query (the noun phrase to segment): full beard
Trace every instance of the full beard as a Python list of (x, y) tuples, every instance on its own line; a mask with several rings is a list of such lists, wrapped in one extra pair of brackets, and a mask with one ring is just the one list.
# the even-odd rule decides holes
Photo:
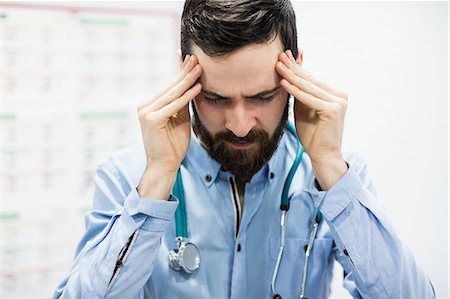
[[(288, 116), (288, 109), (289, 105), (287, 101), (282, 117), (271, 138), (264, 129), (253, 129), (244, 137), (237, 137), (233, 132), (226, 130), (216, 133), (215, 135), (211, 134), (201, 122), (196, 111), (195, 105), (192, 105), (193, 113), (193, 131), (202, 143), (210, 157), (218, 162), (222, 166), (222, 170), (230, 172), (241, 181), (248, 182), (254, 174), (258, 171), (270, 160), (277, 148), (284, 132), (287, 126)], [(230, 143), (240, 143), (238, 142), (254, 143), (254, 145), (247, 149), (236, 149), (231, 147)]]

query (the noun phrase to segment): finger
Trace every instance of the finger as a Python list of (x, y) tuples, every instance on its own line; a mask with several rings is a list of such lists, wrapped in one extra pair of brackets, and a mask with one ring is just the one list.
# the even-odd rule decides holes
[(182, 58), (182, 54), (181, 49), (178, 49), (177, 52), (178, 59), (180, 64), (182, 64), (184, 62)]
[(318, 98), (329, 102), (338, 101), (337, 97), (323, 89), (317, 85), (313, 82), (304, 78), (298, 73), (296, 73), (296, 68), (297, 64), (294, 59), (292, 54), (288, 49), (285, 53), (280, 54), (280, 60), (277, 64), (280, 74), (293, 84)]
[(138, 111), (146, 108), (150, 105), (152, 104), (164, 95), (184, 78), (186, 77), (186, 76), (198, 62), (197, 58), (193, 55), (191, 55), (187, 54), (181, 68), (181, 71), (173, 81), (169, 84), (160, 92), (155, 96), (149, 100), (145, 101), (138, 105)]
[(156, 111), (167, 105), (171, 102), (183, 95), (197, 80), (202, 74), (202, 69), (201, 65), (197, 64), (191, 71), (191, 72), (186, 75), (178, 84), (167, 91), (167, 93), (162, 96), (157, 100), (149, 106), (150, 110)]
[(181, 71), (174, 80), (170, 83), (160, 92), (149, 100), (145, 101), (138, 105), (138, 111), (145, 108), (153, 103), (165, 94), (174, 86), (184, 78), (192, 69), (198, 62), (197, 58), (193, 55), (190, 55), (188, 53), (181, 69)]
[(342, 98), (346, 100), (348, 99), (348, 95), (344, 92), (333, 87), (326, 83), (321, 81), (314, 77), (311, 73), (307, 71), (292, 57), (289, 58), (285, 53), (280, 53), (279, 60), (289, 66), (289, 63), (293, 63), (290, 67), (296, 74), (306, 80), (311, 82), (317, 86), (337, 97)]
[(159, 112), (165, 117), (170, 117), (177, 113), (184, 107), (200, 93), (202, 87), (200, 83), (196, 83), (196, 84), (186, 91), (183, 95), (162, 108)]
[(287, 54), (287, 55), (289, 59), (294, 60), (295, 60), (295, 59), (291, 51), (292, 50), (288, 50), (284, 52)]
[(296, 62), (301, 65), (303, 61), (303, 51), (300, 49), (298, 49), (298, 56), (296, 60), (294, 56), (293, 55), (291, 50), (289, 50), (285, 51), (285, 52), (289, 58), (290, 59), (295, 62)]
[(191, 55), (187, 54), (185, 60), (184, 59), (182, 66), (181, 64), (180, 71), (181, 71), (173, 81), (162, 91), (154, 97), (150, 103), (164, 95), (169, 90), (185, 77), (192, 69), (197, 63), (196, 57)]
[(312, 109), (320, 111), (325, 110), (327, 107), (327, 102), (326, 102), (315, 97), (308, 93), (307, 93), (296, 86), (292, 84), (287, 80), (283, 79), (279, 81), (283, 88), (297, 100)]
[(323, 90), (323, 89), (311, 82), (303, 79), (293, 72), (293, 70), (287, 67), (283, 62), (280, 61), (276, 63), (276, 67), (281, 76), (288, 80), (292, 84), (293, 84), (304, 91), (310, 94), (319, 99), (329, 102), (334, 102), (339, 100), (338, 98), (331, 94)]
[(180, 67), (180, 70), (184, 70), (183, 69), (189, 60), (190, 56), (188, 53), (185, 58)]

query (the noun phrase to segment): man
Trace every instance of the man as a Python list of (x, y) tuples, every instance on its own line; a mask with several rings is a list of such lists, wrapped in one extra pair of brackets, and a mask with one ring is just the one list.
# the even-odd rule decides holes
[[(94, 209), (87, 217), (87, 230), (77, 249), (74, 265), (55, 293), (54, 298), (294, 298), (325, 298), (329, 295), (333, 262), (335, 258), (343, 265), (345, 276), (344, 285), (354, 298), (435, 298), (433, 287), (410, 252), (398, 238), (376, 196), (363, 161), (354, 154), (341, 152), (341, 143), (348, 96), (314, 77), (302, 67), (302, 51), (298, 49), (295, 16), (289, 1), (251, 1), (189, 0), (185, 3), (181, 25), (181, 72), (168, 87), (138, 108), (143, 145), (121, 150), (97, 170)], [(287, 127), (289, 95), (293, 95), (295, 128), (305, 153), (288, 189), (289, 204), (280, 205), (283, 188), (293, 164), (300, 158), (296, 137)], [(190, 244), (184, 255), (187, 265), (179, 265), (173, 258), (181, 253), (170, 251), (176, 247), (176, 227), (184, 216)], [(173, 196), (174, 184), (184, 191), (186, 214), (175, 222), (175, 212), (182, 198)], [(190, 102), (192, 109), (192, 120), (188, 108)], [(280, 229), (281, 218), (284, 231)]]

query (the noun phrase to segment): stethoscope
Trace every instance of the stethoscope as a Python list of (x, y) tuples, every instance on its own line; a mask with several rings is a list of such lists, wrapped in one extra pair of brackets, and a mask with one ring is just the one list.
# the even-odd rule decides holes
[[(173, 195), (178, 198), (179, 204), (175, 214), (176, 228), (176, 241), (178, 248), (171, 250), (169, 254), (169, 264), (171, 268), (177, 271), (181, 269), (187, 273), (192, 273), (200, 267), (200, 253), (198, 247), (192, 243), (187, 241), (188, 237), (187, 228), (185, 198), (181, 174), (178, 170), (177, 178), (173, 190)], [(294, 126), (288, 122), (288, 128), (290, 132), (296, 136), (297, 144), (296, 156), (293, 164), (289, 172), (283, 188), (280, 207), (281, 211), (281, 219), (280, 223), (281, 231), (281, 239), (271, 283), (272, 295), (274, 299), (281, 299), (281, 297), (276, 291), (275, 286), (285, 244), (286, 220), (286, 214), (289, 209), (290, 200), (289, 191), (291, 184), (297, 169), (302, 160), (304, 150), (299, 140)], [(299, 298), (306, 299), (304, 292), (305, 290), (309, 256), (313, 247), (319, 224), (322, 218), (321, 212), (317, 209), (315, 219), (305, 253), (305, 257)]]

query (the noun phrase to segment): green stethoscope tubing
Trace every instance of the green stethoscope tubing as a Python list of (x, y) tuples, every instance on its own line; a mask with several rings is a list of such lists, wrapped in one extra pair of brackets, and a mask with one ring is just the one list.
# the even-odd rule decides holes
[(187, 238), (188, 236), (187, 229), (186, 210), (185, 201), (185, 197), (181, 173), (181, 170), (179, 169), (177, 174), (177, 178), (173, 190), (173, 195), (179, 200), (179, 204), (176, 211), (175, 215), (176, 225), (176, 237), (180, 237)]
[(281, 198), (281, 202), (280, 209), (283, 210), (287, 211), (289, 208), (290, 199), (288, 195), (291, 184), (296, 172), (299, 165), (301, 163), (304, 152), (304, 149), (300, 142), (298, 137), (296, 131), (295, 127), (289, 122), (288, 123), (288, 128), (291, 133), (296, 137), (296, 142), (297, 146), (295, 159), (293, 164), (289, 172), (284, 184)]

